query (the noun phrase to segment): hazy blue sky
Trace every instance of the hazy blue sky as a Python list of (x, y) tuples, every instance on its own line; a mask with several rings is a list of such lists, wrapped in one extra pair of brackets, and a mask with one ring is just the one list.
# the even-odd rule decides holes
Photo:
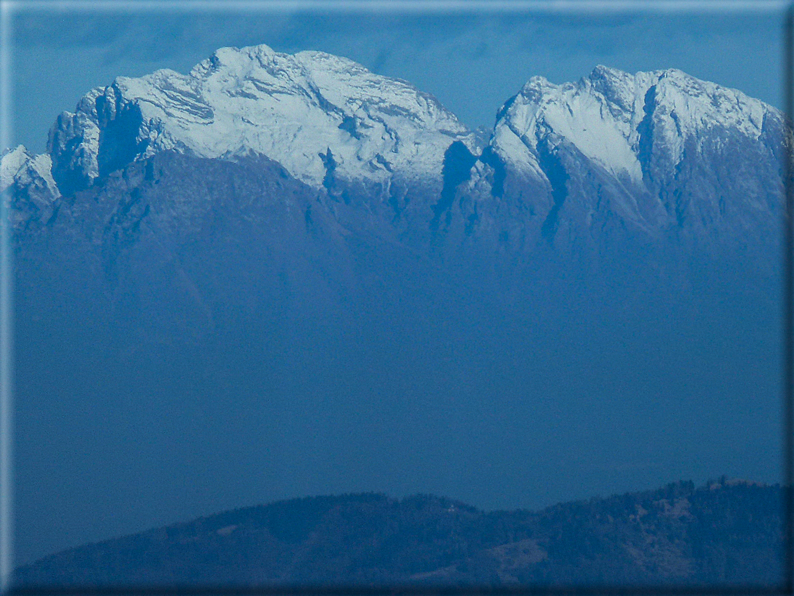
[(73, 109), (80, 97), (92, 87), (110, 84), (115, 76), (139, 76), (163, 67), (185, 72), (219, 47), (267, 44), (279, 51), (322, 50), (354, 59), (377, 73), (403, 78), (437, 97), (470, 126), (492, 126), (496, 110), (533, 75), (543, 75), (556, 84), (586, 76), (598, 63), (630, 71), (676, 67), (700, 78), (736, 88), (775, 105), (781, 105), (782, 13), (768, 9), (750, 11), (683, 13), (548, 12), (455, 14), (451, 13), (401, 14), (397, 12), (316, 13), (276, 11), (220, 12), (122, 12), (21, 11), (14, 20), (14, 50), (15, 140), (38, 152), (44, 150), (48, 129), (59, 112)]

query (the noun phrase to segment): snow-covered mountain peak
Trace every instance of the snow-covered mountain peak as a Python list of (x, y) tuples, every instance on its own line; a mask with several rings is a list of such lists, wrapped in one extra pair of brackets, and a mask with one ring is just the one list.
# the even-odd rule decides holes
[(530, 95), (544, 89), (557, 87), (557, 86), (541, 75), (534, 75), (525, 83), (520, 92), (522, 95)]
[(13, 183), (14, 177), (25, 164), (30, 161), (30, 156), (26, 149), (23, 145), (19, 145), (17, 148), (4, 150), (0, 158), (0, 191), (4, 190)]
[[(551, 149), (562, 143), (573, 145), (589, 158), (595, 160), (617, 177), (641, 178), (642, 172), (630, 146), (631, 118), (626, 117), (632, 110), (615, 109), (614, 104), (602, 91), (607, 91), (613, 83), (604, 79), (604, 71), (594, 71), (596, 85), (587, 78), (576, 83), (554, 84), (541, 77), (534, 77), (525, 84), (517, 95), (507, 102), (498, 115), (492, 146), (503, 160), (515, 164), (518, 169), (528, 174), (543, 178), (540, 153)], [(626, 93), (620, 93), (620, 103), (624, 106), (632, 101)]]
[(0, 157), (0, 193), (10, 189), (9, 199), (11, 203), (10, 218), (12, 226), (16, 228), (25, 225), (32, 219), (46, 221), (52, 216), (56, 200), (61, 196), (51, 173), (51, 160), (49, 155), (31, 155), (23, 145), (16, 148), (4, 151)]
[(608, 102), (634, 114), (645, 116), (658, 109), (660, 114), (678, 123), (680, 134), (684, 136), (696, 134), (700, 131), (714, 127), (735, 128), (746, 136), (757, 137), (762, 132), (764, 117), (780, 119), (781, 115), (779, 111), (737, 90), (699, 79), (675, 68), (632, 74), (598, 65), (584, 81), (583, 87), (588, 86), (598, 93)]
[(241, 48), (221, 48), (185, 75), (166, 69), (138, 78), (119, 77), (108, 87), (86, 94), (74, 114), (64, 113), (53, 128), (49, 142), (57, 179), (73, 181), (80, 177), (83, 185), (132, 161), (169, 148), (197, 156), (215, 158), (258, 152), (279, 162), (294, 176), (317, 187), (328, 181), (329, 170), (337, 178), (384, 184), (394, 175), (409, 180), (439, 179), (444, 152), (457, 139), (473, 147), (473, 134), (434, 98), (401, 80), (377, 75), (351, 60), (321, 52), (305, 51), (293, 55), (276, 52), (264, 45)]
[(643, 182), (642, 153), (648, 150), (648, 143), (653, 141), (656, 157), (662, 156), (673, 165), (681, 161), (687, 139), (700, 139), (706, 131), (720, 130), (758, 140), (768, 119), (783, 121), (779, 111), (738, 91), (700, 80), (676, 69), (631, 73), (598, 65), (589, 75), (574, 83), (554, 84), (541, 77), (533, 77), (499, 110), (492, 147), (502, 158), (528, 174), (540, 172), (540, 153), (563, 144), (576, 150), (614, 176), (638, 184)]
[(16, 148), (4, 151), (0, 159), (0, 192), (17, 183), (25, 187), (35, 181), (41, 186), (51, 191), (53, 195), (58, 195), (58, 190), (51, 174), (51, 160), (48, 154), (36, 155), (30, 154), (22, 144)]

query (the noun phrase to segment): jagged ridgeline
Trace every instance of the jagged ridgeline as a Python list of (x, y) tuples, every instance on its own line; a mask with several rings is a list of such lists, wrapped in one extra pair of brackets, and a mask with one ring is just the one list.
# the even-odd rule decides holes
[(779, 585), (782, 575), (781, 488), (721, 480), (696, 489), (692, 482), (679, 482), (658, 490), (560, 504), (535, 513), (526, 510), (485, 512), (457, 501), (423, 494), (398, 500), (376, 493), (300, 499), (235, 510), (120, 538), (64, 551), (17, 570), (17, 579), (22, 585), (47, 586), (243, 585), (378, 586), (445, 586), (588, 585), (678, 585)]

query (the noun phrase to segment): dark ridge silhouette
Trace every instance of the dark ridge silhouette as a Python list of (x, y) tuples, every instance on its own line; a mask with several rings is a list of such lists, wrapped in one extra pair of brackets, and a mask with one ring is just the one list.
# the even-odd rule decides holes
[(373, 493), (305, 498), (233, 510), (182, 523), (60, 552), (18, 569), (15, 576), (17, 586), (224, 585), (264, 586), (285, 585), (490, 585), (694, 585), (778, 585), (782, 578), (782, 493), (781, 488), (723, 478), (698, 488), (691, 482), (677, 482), (655, 490), (559, 504), (537, 512), (523, 510), (485, 512), (454, 500), (425, 494), (399, 499)]

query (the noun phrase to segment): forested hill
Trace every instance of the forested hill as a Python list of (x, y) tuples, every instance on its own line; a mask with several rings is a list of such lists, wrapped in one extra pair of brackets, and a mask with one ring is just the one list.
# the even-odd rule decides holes
[(722, 479), (697, 488), (692, 482), (674, 483), (658, 490), (559, 504), (535, 513), (523, 510), (486, 512), (450, 499), (422, 494), (397, 500), (380, 494), (311, 497), (234, 510), (129, 536), (64, 551), (16, 570), (17, 585), (193, 585), (197, 584), (286, 585), (341, 585), (372, 586), (426, 583), (452, 585), (570, 584), (692, 584), (779, 585), (782, 577), (783, 532), (781, 487)]

